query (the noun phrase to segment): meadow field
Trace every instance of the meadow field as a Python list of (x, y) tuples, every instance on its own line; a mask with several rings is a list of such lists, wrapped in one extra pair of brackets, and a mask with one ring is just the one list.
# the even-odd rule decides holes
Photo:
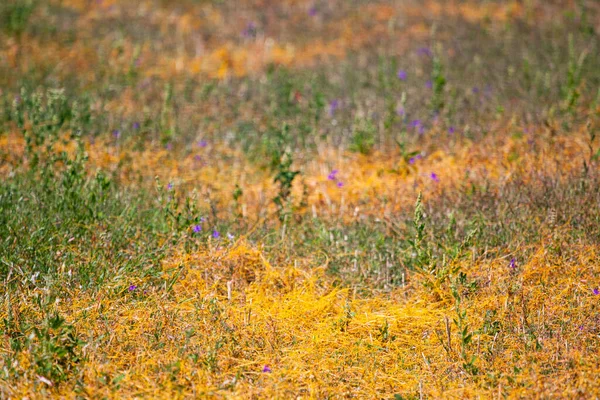
[(597, 0), (236, 0), (0, 0), (0, 399), (85, 398), (394, 399), (491, 398), (596, 399), (600, 397), (600, 7)]

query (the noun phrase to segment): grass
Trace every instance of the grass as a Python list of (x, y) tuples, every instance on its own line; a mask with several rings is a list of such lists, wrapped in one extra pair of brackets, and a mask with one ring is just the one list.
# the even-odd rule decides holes
[(598, 338), (600, 186), (599, 159), (600, 83), (598, 49), (599, 8), (591, 1), (567, 2), (303, 2), (270, 4), (184, 1), (12, 1), (0, 7), (0, 172), (0, 398), (238, 397), (243, 398), (392, 398), (597, 397)]

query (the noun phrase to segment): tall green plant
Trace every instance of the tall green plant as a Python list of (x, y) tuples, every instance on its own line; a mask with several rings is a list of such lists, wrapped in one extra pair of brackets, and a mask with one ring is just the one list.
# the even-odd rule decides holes
[(446, 79), (444, 75), (444, 68), (442, 62), (440, 58), (436, 53), (433, 57), (432, 80), (432, 89), (433, 91), (431, 101), (431, 107), (433, 112), (438, 112), (442, 110), (445, 104), (444, 93), (445, 88), (446, 84)]
[(276, 146), (273, 147), (271, 165), (275, 173), (274, 182), (278, 184), (278, 195), (272, 200), (277, 208), (278, 216), (281, 222), (285, 222), (292, 209), (291, 204), (291, 191), (294, 179), (301, 172), (292, 169), (293, 159), (290, 148), (287, 143), (287, 139), (289, 132), (289, 126), (285, 123), (283, 127), (279, 132), (276, 139)]

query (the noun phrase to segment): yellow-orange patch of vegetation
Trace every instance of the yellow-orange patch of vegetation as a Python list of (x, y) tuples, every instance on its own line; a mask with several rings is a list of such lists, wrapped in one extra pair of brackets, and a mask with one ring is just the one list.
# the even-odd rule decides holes
[[(421, 148), (433, 150), (423, 153), (423, 158), (410, 165), (394, 151), (384, 153), (376, 152), (367, 156), (322, 146), (316, 154), (311, 154), (305, 162), (302, 154), (295, 154), (297, 162), (293, 167), (302, 173), (296, 180), (292, 195), (296, 204), (305, 203), (306, 207), (296, 211), (323, 217), (341, 217), (349, 222), (369, 215), (384, 216), (413, 207), (418, 192), (433, 198), (442, 191), (449, 195), (456, 189), (490, 182), (494, 184), (487, 190), (494, 190), (517, 177), (525, 184), (535, 181), (539, 175), (563, 177), (581, 166), (580, 162), (582, 155), (589, 153), (587, 131), (574, 132), (568, 136), (553, 137), (542, 129), (536, 129), (536, 138), (533, 143), (526, 137), (513, 137), (509, 134), (514, 127), (510, 125), (497, 128), (500, 132), (474, 144), (465, 140), (437, 149), (433, 142), (435, 134), (424, 140)], [(99, 168), (116, 173), (122, 185), (135, 185), (154, 186), (156, 177), (163, 183), (172, 182), (178, 194), (192, 194), (195, 190), (201, 198), (208, 196), (219, 204), (225, 213), (233, 206), (232, 194), (238, 184), (243, 190), (242, 204), (245, 217), (253, 219), (275, 210), (271, 200), (278, 194), (271, 170), (248, 160), (243, 152), (224, 145), (212, 144), (204, 148), (194, 146), (182, 151), (168, 150), (164, 147), (150, 144), (137, 151), (127, 140), (98, 139), (93, 142), (86, 141), (86, 152), (89, 158), (89, 168), (91, 173)], [(24, 138), (19, 133), (0, 137), (0, 150), (8, 155), (1, 171), (6, 174), (17, 159), (23, 156)], [(329, 173), (334, 169), (339, 171), (334, 182), (328, 179)], [(342, 182), (342, 187), (337, 186), (338, 181)]]
[(518, 1), (509, 1), (493, 3), (474, 1), (458, 2), (453, 0), (440, 2), (438, 1), (429, 0), (422, 4), (422, 9), (418, 10), (413, 7), (412, 13), (421, 13), (426, 12), (431, 14), (437, 18), (445, 16), (460, 18), (472, 23), (477, 23), (488, 20), (496, 22), (505, 22), (512, 19), (524, 17), (525, 9), (522, 3)]
[[(474, 265), (466, 261), (460, 266), (481, 285), (475, 296), (464, 296), (460, 308), (466, 311), (471, 330), (482, 328), (488, 310), (494, 311), (501, 330), (494, 334), (478, 334), (466, 351), (476, 357), (476, 365), (484, 375), (473, 377), (464, 370), (457, 330), (451, 321), (456, 317), (454, 302), (446, 285), (433, 290), (423, 287), (424, 276), (409, 273), (405, 285), (390, 291), (358, 296), (349, 289), (336, 287), (317, 265), (301, 266), (272, 265), (261, 251), (241, 241), (228, 247), (214, 245), (199, 253), (174, 255), (164, 263), (165, 278), (177, 277), (170, 291), (149, 288), (143, 280), (105, 287), (93, 297), (76, 289), (67, 289), (56, 307), (88, 342), (84, 349), (87, 359), (81, 366), (86, 397), (144, 397), (169, 398), (194, 397), (275, 398), (305, 397), (310, 398), (338, 397), (381, 398), (397, 393), (435, 397), (489, 397), (496, 396), (570, 398), (598, 393), (600, 387), (596, 375), (599, 364), (597, 339), (598, 327), (594, 318), (597, 300), (589, 289), (600, 267), (596, 248), (581, 246), (575, 259), (564, 260), (548, 251), (543, 244), (531, 245), (538, 249), (531, 261), (512, 271), (505, 259)], [(27, 372), (6, 392), (15, 397), (61, 397), (71, 392), (63, 387), (46, 388), (33, 373)], [(31, 293), (20, 293), (16, 315), (35, 314)], [(20, 367), (24, 372), (32, 361), (24, 351)], [(529, 332), (533, 323), (539, 333), (534, 339)], [(102, 383), (121, 376), (119, 384)], [(129, 283), (138, 286), (133, 292), (126, 289)], [(2, 307), (0, 317), (7, 317)], [(263, 372), (267, 365), (272, 372)]]

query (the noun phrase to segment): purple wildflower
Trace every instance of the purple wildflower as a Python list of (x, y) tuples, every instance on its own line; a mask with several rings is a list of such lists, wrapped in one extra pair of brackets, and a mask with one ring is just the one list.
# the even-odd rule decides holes
[(472, 89), (472, 93), (475, 94), (479, 93), (479, 88), (477, 87), (473, 87)]
[(265, 365), (262, 370), (262, 372), (267, 373), (271, 373), (272, 371), (272, 369), (268, 366), (270, 365)]
[(200, 222), (205, 222), (206, 220), (206, 218), (205, 217), (201, 217), (200, 220)]
[(405, 115), (405, 111), (403, 107), (399, 106), (396, 111), (397, 115), (399, 116), (403, 116)]
[(332, 116), (334, 115), (335, 111), (339, 109), (340, 105), (339, 100), (335, 99), (329, 102), (329, 115)]
[(437, 174), (433, 173), (431, 173), (430, 176), (431, 179), (436, 182), (439, 182), (440, 180)]
[(422, 125), (421, 124), (418, 128), (418, 133), (422, 135), (424, 133), (425, 127)]
[(338, 188), (342, 188), (344, 185), (345, 184), (341, 181), (338, 181), (336, 184), (336, 185)]
[(515, 269), (516, 267), (516, 262), (515, 258), (512, 258), (510, 261), (509, 266), (511, 269)]
[(317, 14), (317, 8), (314, 6), (312, 6), (308, 11), (308, 15), (312, 17), (316, 16)]
[(407, 79), (407, 72), (404, 70), (399, 70), (397, 74), (397, 77), (401, 80), (403, 81)]
[(227, 235), (227, 236), (229, 240), (233, 240), (235, 237), (234, 235), (228, 232)]
[(332, 180), (330, 181), (336, 180), (336, 176), (339, 171), (336, 169), (335, 169), (331, 171), (328, 176), (328, 180)]
[(140, 129), (140, 124), (139, 122), (135, 122), (134, 124), (133, 122), (133, 129), (137, 130)]
[(247, 26), (242, 33), (243, 36), (247, 38), (255, 37), (256, 35), (256, 27), (254, 23), (253, 22), (249, 22)]
[(201, 225), (194, 225), (192, 229), (194, 233), (198, 233), (201, 232), (202, 228)]
[(167, 151), (168, 150), (169, 151), (173, 149), (173, 147), (172, 143), (167, 143), (165, 147)]
[(207, 141), (205, 139), (201, 139), (203, 140), (198, 141), (197, 145), (202, 148), (206, 147), (207, 145)]
[(410, 125), (412, 128), (416, 128), (420, 126), (421, 126), (421, 121), (417, 119), (418, 120), (413, 120)]
[(423, 158), (422, 154), (418, 154), (414, 157), (409, 158), (409, 164), (413, 164), (418, 160), (422, 159)]
[(212, 237), (216, 239), (220, 237), (220, 233), (215, 229), (214, 231), (213, 229)]
[(417, 49), (417, 54), (421, 56), (426, 56), (431, 57), (432, 55), (432, 51), (427, 47), (419, 47), (421, 48)]
[(168, 183), (167, 188), (168, 190), (172, 190), (173, 188), (174, 187), (172, 183), (170, 183), (172, 182)]
[(137, 286), (132, 284), (128, 287), (129, 292), (130, 291), (133, 291), (137, 289)]
[(113, 138), (114, 137), (118, 139), (120, 136), (121, 132), (118, 130), (116, 129), (112, 131)]
[(454, 134), (455, 132), (455, 128), (454, 126), (450, 126), (448, 129), (448, 133), (450, 134)]
[(198, 162), (202, 161), (202, 157), (199, 155), (195, 155), (194, 158), (194, 160)]
[(594, 295), (599, 295), (600, 293), (600, 289), (598, 288), (594, 288), (592, 292), (593, 292)]
[(430, 80), (428, 80), (425, 84), (425, 85), (428, 89), (432, 89), (433, 85), (432, 81)]

